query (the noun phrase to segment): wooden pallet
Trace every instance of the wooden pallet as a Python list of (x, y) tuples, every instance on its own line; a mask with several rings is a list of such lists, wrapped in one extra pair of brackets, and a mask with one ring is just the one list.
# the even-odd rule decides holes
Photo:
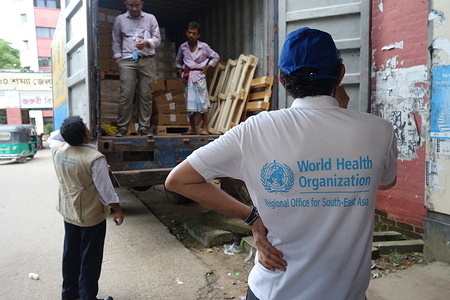
[(210, 101), (212, 102), (217, 101), (218, 95), (223, 84), (224, 79), (226, 64), (222, 62), (220, 62), (216, 65), (214, 74), (209, 86), (209, 93)]
[(187, 126), (156, 126), (156, 134), (159, 135), (163, 135), (180, 134), (186, 132), (191, 127)]
[(100, 74), (100, 78), (103, 79), (112, 79), (119, 80), (120, 78), (119, 72), (117, 71), (110, 71), (106, 72), (101, 72)]
[(238, 89), (232, 96), (233, 101), (231, 109), (225, 126), (226, 130), (228, 130), (235, 126), (240, 122), (246, 103), (247, 98), (250, 90), (251, 84), (256, 68), (258, 62), (258, 58), (252, 55), (250, 55), (246, 64), (243, 69), (237, 89)]
[(210, 110), (209, 117), (208, 127), (210, 132), (214, 134), (220, 134), (218, 127), (220, 116), (230, 88), (230, 80), (234, 75), (237, 63), (236, 60), (229, 59), (226, 65), (224, 70), (221, 75), (221, 79), (218, 86), (216, 90), (217, 91), (216, 100), (213, 104)]
[(216, 128), (217, 132), (223, 133), (228, 130), (228, 122), (231, 109), (232, 109), (233, 103), (232, 95), (235, 95), (235, 93), (240, 91), (239, 85), (241, 76), (244, 69), (248, 61), (248, 56), (241, 54), (235, 67), (232, 73), (232, 76), (229, 81), (228, 86), (228, 92), (226, 95), (222, 94), (218, 96), (222, 99), (224, 98), (226, 99), (222, 107), (221, 107)]
[(246, 120), (248, 112), (261, 111), (266, 111), (270, 109), (270, 101), (272, 93), (274, 78), (267, 76), (256, 78), (251, 80), (250, 86), (250, 90), (245, 104), (244, 111), (242, 115), (242, 120)]

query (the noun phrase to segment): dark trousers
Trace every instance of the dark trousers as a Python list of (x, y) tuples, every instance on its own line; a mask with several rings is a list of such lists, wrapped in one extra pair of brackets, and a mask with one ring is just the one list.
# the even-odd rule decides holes
[(98, 281), (100, 276), (103, 256), (104, 244), (106, 232), (106, 219), (104, 221), (94, 226), (88, 227), (82, 227), (64, 222), (65, 232), (62, 265), (62, 273), (63, 277), (62, 296), (62, 300), (71, 300), (79, 298), (82, 300), (95, 300), (98, 292)]
[(248, 288), (246, 298), (246, 300), (258, 300), (260, 299), (256, 297), (251, 290), (249, 286)]

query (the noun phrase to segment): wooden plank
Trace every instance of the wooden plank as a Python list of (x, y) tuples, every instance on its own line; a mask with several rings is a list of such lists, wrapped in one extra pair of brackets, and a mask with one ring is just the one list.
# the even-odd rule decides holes
[(270, 106), (270, 103), (268, 102), (260, 101), (257, 101), (253, 102), (247, 102), (245, 112), (256, 111), (265, 111), (269, 110)]
[(234, 97), (235, 93), (240, 91), (239, 85), (242, 73), (249, 60), (248, 56), (241, 54), (238, 60), (235, 71), (231, 80), (229, 89), (224, 106), (221, 109), (218, 122), (217, 128), (219, 132), (223, 133), (229, 129), (229, 122), (230, 116), (233, 112), (233, 105)]
[(107, 72), (101, 72), (100, 74), (100, 78), (103, 79), (113, 79), (118, 80), (120, 79), (120, 75), (118, 71), (111, 71)]
[(209, 112), (209, 117), (208, 124), (209, 132), (216, 134), (220, 134), (217, 128), (218, 121), (221, 109), (226, 99), (226, 96), (222, 96), (226, 93), (228, 93), (228, 91), (230, 84), (229, 82), (234, 73), (235, 68), (237, 63), (236, 60), (229, 59), (225, 67), (225, 70), (222, 72), (221, 77), (222, 82), (220, 84), (220, 89), (217, 89), (217, 101), (212, 103), (211, 108)]
[(226, 83), (223, 87), (220, 93), (218, 98), (219, 104), (217, 112), (217, 115), (213, 115), (212, 119), (214, 123), (209, 122), (210, 126), (209, 131), (214, 134), (219, 134), (221, 133), (220, 129), (224, 119), (226, 118), (226, 111), (228, 106), (227, 101), (228, 95), (232, 89), (234, 80), (234, 78), (239, 71), (237, 70), (241, 64), (242, 57), (239, 58), (241, 59), (237, 61), (235, 60), (228, 60), (227, 66), (228, 71), (226, 71), (226, 80), (225, 78)]
[(159, 135), (165, 135), (178, 134), (186, 132), (191, 127), (187, 126), (156, 126), (156, 134)]
[(226, 65), (225, 63), (221, 62), (220, 62), (216, 65), (214, 74), (209, 86), (209, 91), (208, 91), (210, 99), (210, 101), (215, 101), (217, 100), (217, 96), (220, 90), (223, 83), (223, 77)]
[[(267, 76), (258, 78), (254, 78), (251, 82), (250, 88), (250, 92), (248, 95), (243, 114), (242, 115), (242, 119), (245, 120), (247, 116), (247, 112), (254, 111), (260, 111), (269, 110), (270, 106), (270, 101), (272, 93), (273, 84), (274, 78)], [(260, 90), (264, 88), (264, 90)]]
[(249, 55), (248, 60), (246, 64), (243, 69), (239, 82), (236, 93), (234, 95), (234, 99), (233, 104), (231, 108), (229, 116), (225, 125), (226, 130), (228, 130), (239, 123), (241, 119), (242, 114), (244, 110), (247, 98), (250, 90), (251, 82), (253, 78), (258, 62), (258, 58), (252, 55)]

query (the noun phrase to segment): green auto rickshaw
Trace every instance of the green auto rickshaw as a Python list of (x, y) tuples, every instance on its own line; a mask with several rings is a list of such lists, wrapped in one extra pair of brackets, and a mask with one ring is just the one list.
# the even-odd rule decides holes
[(38, 137), (35, 126), (31, 124), (20, 124), (18, 125), (0, 125), (0, 160), (15, 160), (22, 163), (26, 162), (28, 158), (33, 158), (36, 153), (38, 149)]

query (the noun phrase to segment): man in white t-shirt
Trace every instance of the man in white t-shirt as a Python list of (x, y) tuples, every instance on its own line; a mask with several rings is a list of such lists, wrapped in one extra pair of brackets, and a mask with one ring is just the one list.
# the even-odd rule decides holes
[[(332, 37), (326, 32), (305, 27), (290, 33), (287, 37), (280, 55), (280, 82), (295, 100), (290, 108), (261, 113), (236, 126), (211, 143), (197, 150), (171, 172), (166, 181), (166, 187), (212, 208), (241, 218), (251, 226), (258, 251), (254, 267), (250, 273), (247, 299), (273, 299), (280, 300), (303, 299), (363, 300), (369, 283), (375, 199), (377, 189), (388, 189), (396, 185), (397, 149), (392, 124), (376, 116), (346, 109), (348, 98), (340, 85), (345, 69)], [(245, 205), (208, 182), (219, 177), (230, 177), (244, 180), (253, 202), (252, 208)]]

